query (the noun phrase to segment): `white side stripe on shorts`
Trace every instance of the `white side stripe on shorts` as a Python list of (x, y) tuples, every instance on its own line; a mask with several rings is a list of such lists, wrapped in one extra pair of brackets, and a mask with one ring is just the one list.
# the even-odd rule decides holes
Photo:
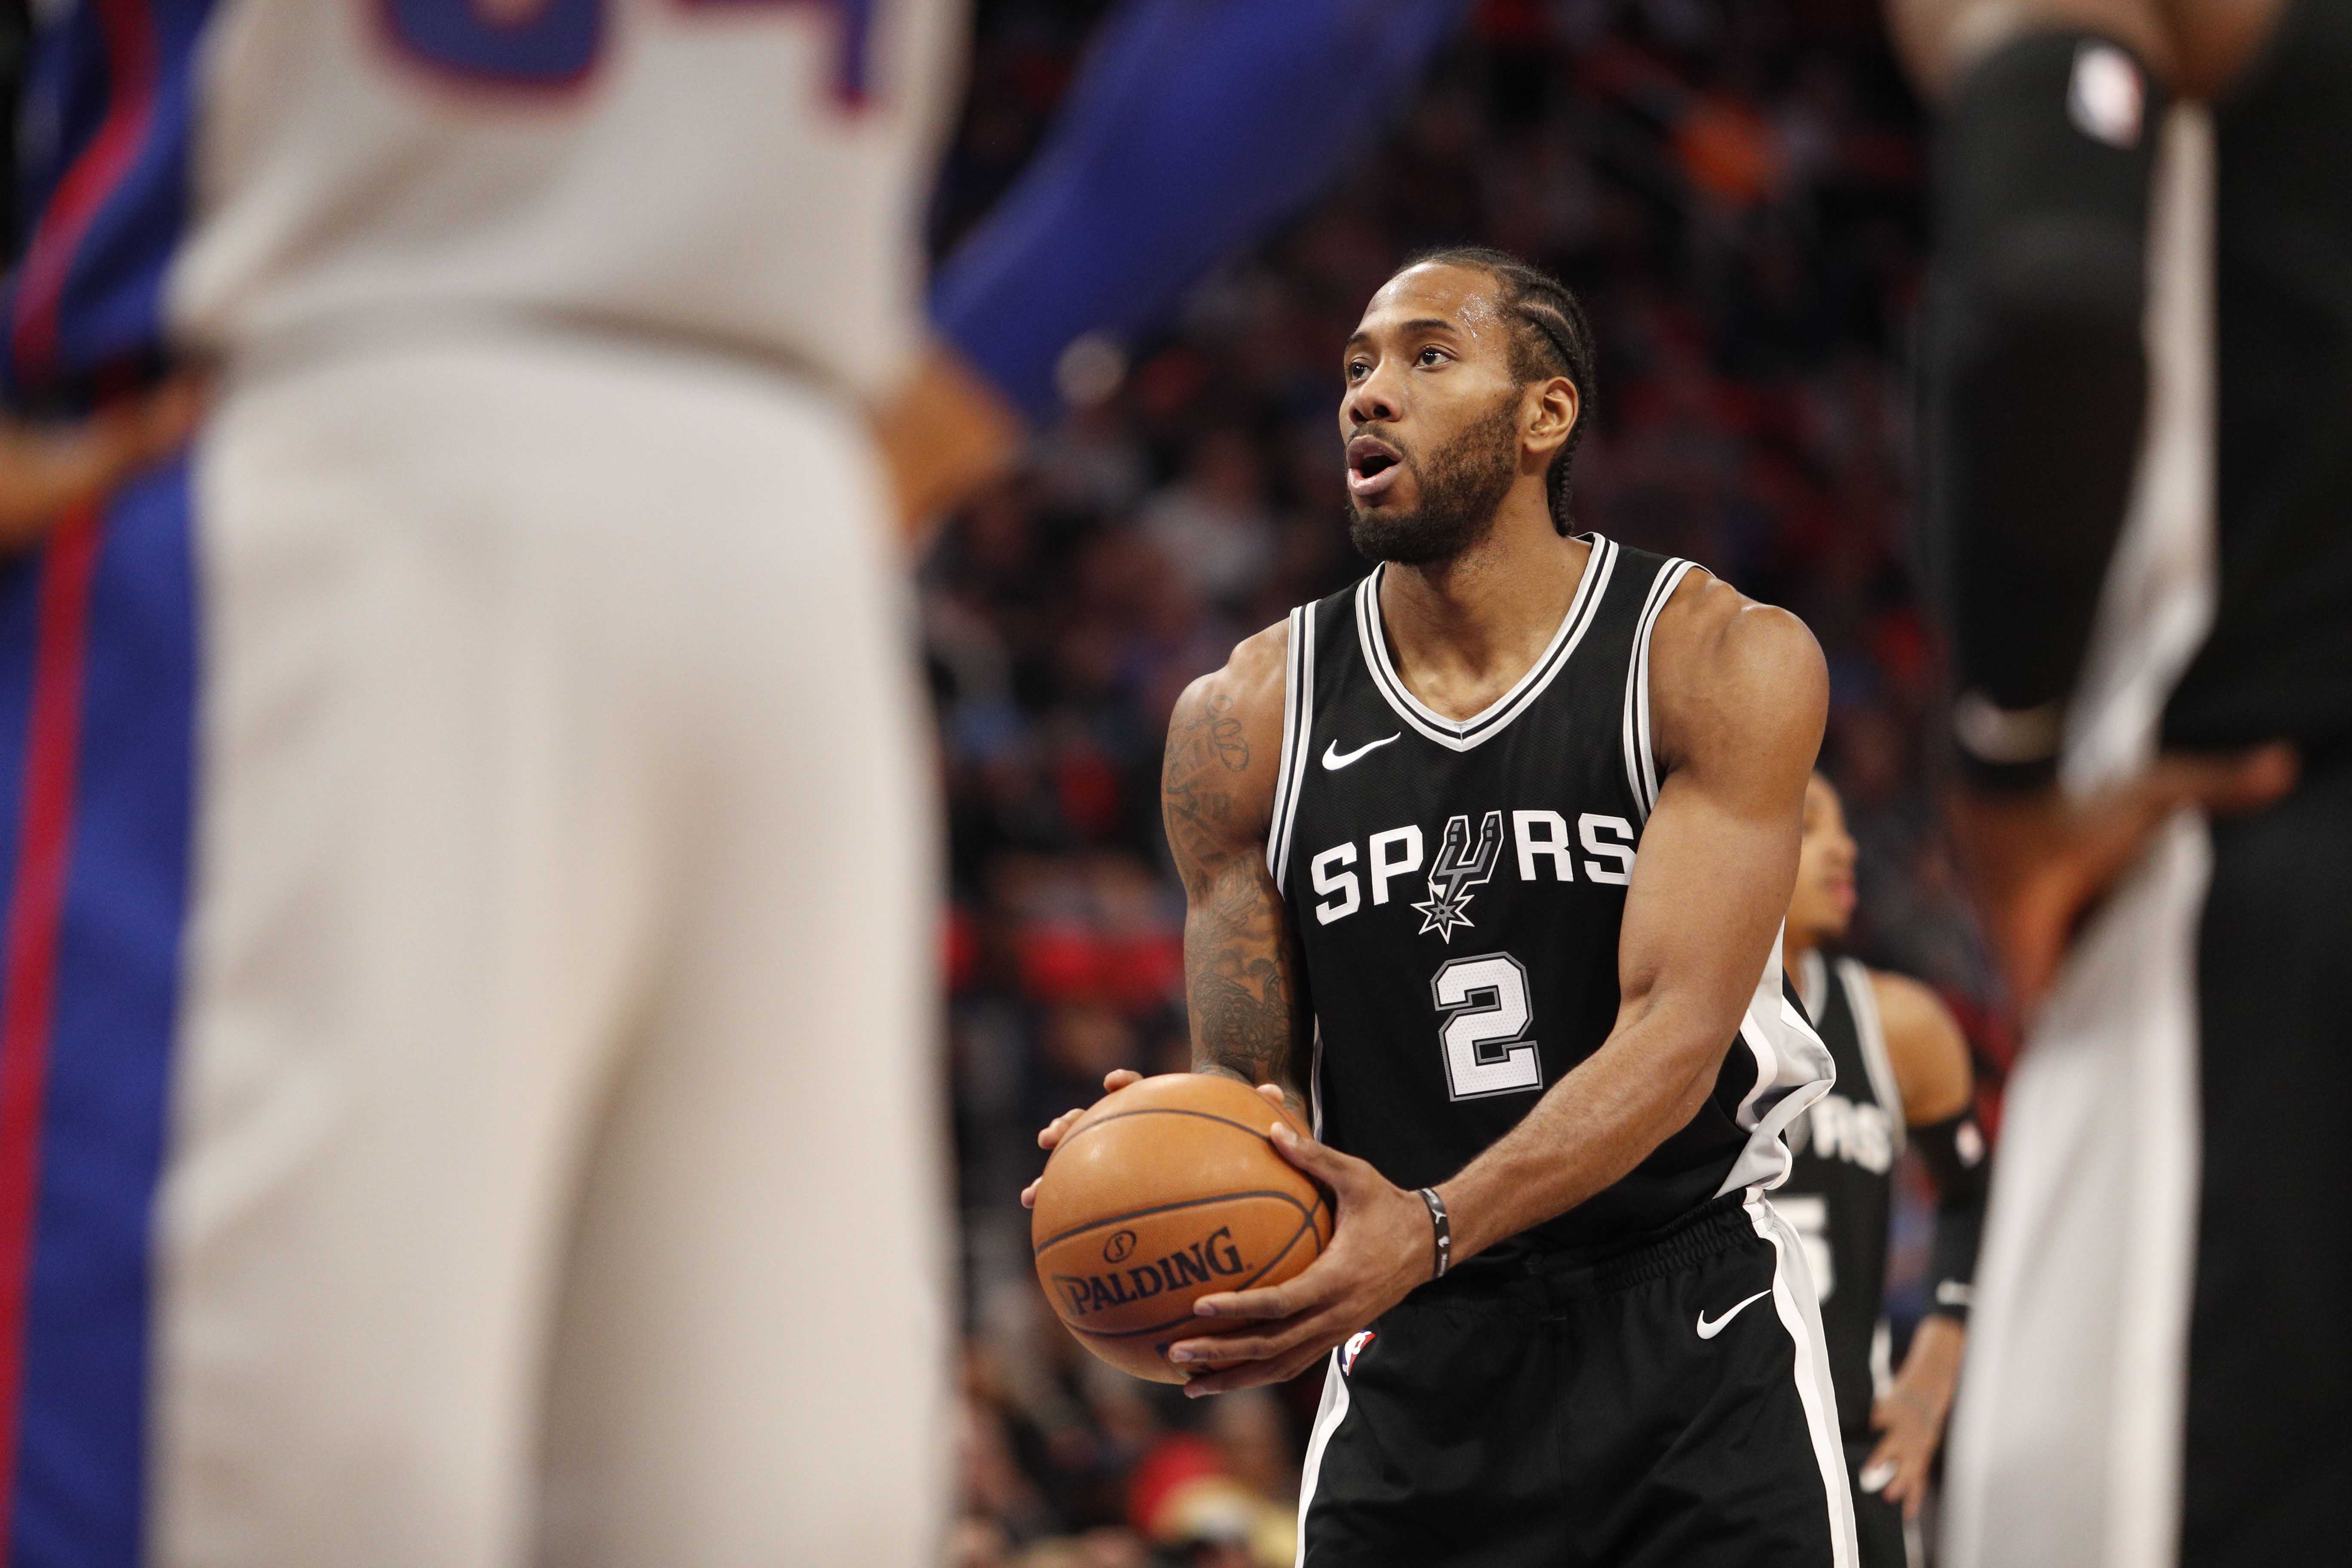
[(1346, 1375), (1340, 1368), (1339, 1349), (1334, 1350), (1329, 1356), (1324, 1390), (1305, 1457), (1300, 1484), (1298, 1511), (1298, 1545), (1294, 1568), (1306, 1568), (1306, 1529), (1323, 1457), (1331, 1436), (1349, 1410), (1349, 1399)]
[(1818, 1305), (1800, 1239), (1766, 1200), (1757, 1195), (1745, 1205), (1757, 1234), (1771, 1243), (1777, 1255), (1772, 1293), (1778, 1315), (1796, 1344), (1795, 1372), (1798, 1390), (1824, 1484), (1830, 1518), (1833, 1568), (1858, 1568), (1858, 1549), (1853, 1507)]

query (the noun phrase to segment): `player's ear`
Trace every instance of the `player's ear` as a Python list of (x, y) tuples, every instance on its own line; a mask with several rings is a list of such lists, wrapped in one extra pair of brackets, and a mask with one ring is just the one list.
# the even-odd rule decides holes
[(1567, 441), (1580, 416), (1580, 400), (1574, 384), (1564, 376), (1554, 376), (1531, 384), (1528, 391), (1533, 405), (1526, 432), (1526, 442), (1532, 451), (1547, 458)]

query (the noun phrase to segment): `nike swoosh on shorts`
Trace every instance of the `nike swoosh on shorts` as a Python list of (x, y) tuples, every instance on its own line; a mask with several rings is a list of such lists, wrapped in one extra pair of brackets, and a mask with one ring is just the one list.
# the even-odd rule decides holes
[(1721, 1316), (1711, 1322), (1703, 1310), (1698, 1315), (1696, 1324), (1697, 1335), (1703, 1340), (1710, 1340), (1717, 1335), (1728, 1322), (1748, 1305), (1770, 1293), (1769, 1288), (1737, 1303)]

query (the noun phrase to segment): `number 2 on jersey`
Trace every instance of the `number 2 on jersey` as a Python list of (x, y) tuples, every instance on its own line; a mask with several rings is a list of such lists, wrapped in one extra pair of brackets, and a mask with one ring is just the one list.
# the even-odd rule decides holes
[(1543, 1088), (1543, 1074), (1538, 1046), (1527, 1037), (1533, 1021), (1528, 980), (1523, 965), (1508, 953), (1494, 953), (1450, 959), (1432, 979), (1433, 998), (1441, 1015), (1440, 1036), (1451, 1097), (1455, 1100)]
[[(613, 0), (380, 0), (387, 28), (403, 51), (436, 72), (470, 84), (547, 91), (573, 88), (587, 80), (604, 50)], [(869, 43), (879, 0), (672, 0), (688, 10), (814, 7), (836, 13), (839, 44), (834, 86), (836, 98), (852, 108), (862, 103), (869, 88)]]

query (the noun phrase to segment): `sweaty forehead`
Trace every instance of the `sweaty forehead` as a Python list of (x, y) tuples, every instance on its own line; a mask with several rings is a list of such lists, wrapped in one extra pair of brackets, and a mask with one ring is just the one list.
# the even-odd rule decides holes
[(1358, 331), (1368, 334), (1409, 321), (1441, 320), (1475, 337), (1501, 321), (1498, 280), (1481, 268), (1440, 263), (1425, 263), (1400, 272), (1381, 288), (1368, 304)]

